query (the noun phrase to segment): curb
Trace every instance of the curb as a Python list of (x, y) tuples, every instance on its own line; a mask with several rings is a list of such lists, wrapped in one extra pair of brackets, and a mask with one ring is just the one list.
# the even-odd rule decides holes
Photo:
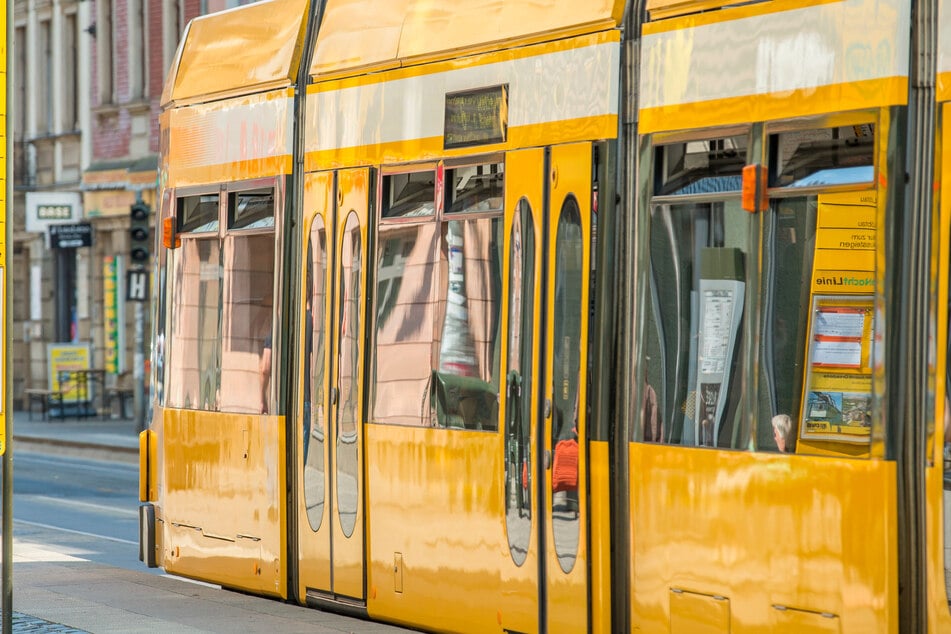
[(100, 444), (90, 442), (65, 440), (45, 437), (14, 435), (11, 443), (15, 453), (17, 449), (42, 453), (51, 453), (61, 455), (66, 455), (70, 454), (95, 459), (109, 459), (122, 462), (139, 463), (138, 447)]

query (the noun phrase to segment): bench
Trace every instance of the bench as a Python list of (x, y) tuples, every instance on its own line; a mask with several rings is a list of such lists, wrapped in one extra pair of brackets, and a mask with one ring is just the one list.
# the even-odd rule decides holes
[(63, 392), (54, 390), (34, 388), (28, 388), (24, 390), (27, 401), (30, 421), (34, 420), (34, 403), (39, 404), (41, 413), (44, 421), (48, 421), (48, 414), (50, 406), (58, 406), (59, 417), (63, 416)]
[(118, 403), (119, 407), (118, 418), (126, 418), (125, 414), (128, 403), (133, 400), (134, 394), (133, 389), (125, 388), (111, 387), (105, 389), (105, 410), (110, 416), (114, 410), (114, 404)]

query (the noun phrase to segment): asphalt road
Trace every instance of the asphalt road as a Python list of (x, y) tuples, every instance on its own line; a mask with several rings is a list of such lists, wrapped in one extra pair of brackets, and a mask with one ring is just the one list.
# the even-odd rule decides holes
[(50, 455), (19, 451), (14, 457), (14, 535), (16, 540), (41, 546), (51, 552), (123, 568), (142, 571), (148, 570), (138, 559), (138, 466), (125, 463), (90, 460), (60, 455)]

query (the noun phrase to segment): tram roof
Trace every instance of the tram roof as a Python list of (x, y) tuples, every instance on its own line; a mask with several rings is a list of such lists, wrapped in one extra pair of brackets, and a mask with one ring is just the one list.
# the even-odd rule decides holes
[(622, 20), (625, 0), (534, 0), (528, 3), (509, 0), (452, 0), (437, 2), (430, 0), (328, 0), (317, 48), (310, 70), (311, 77), (350, 75), (362, 69), (396, 67), (412, 62), (445, 57), (454, 52), (491, 50), (509, 42), (538, 39), (554, 34), (589, 31), (616, 25)]
[[(534, 0), (526, 3), (507, 0), (328, 0), (310, 73), (314, 77), (350, 76), (364, 70), (397, 67), (406, 64), (447, 57), (456, 52), (492, 50), (511, 42), (539, 40), (551, 36), (590, 31), (619, 24), (626, 0)], [(162, 105), (218, 98), (289, 86), (294, 82), (302, 48), (308, 0), (267, 0), (191, 20), (162, 95)]]
[(303, 40), (308, 0), (266, 0), (233, 9), (196, 18), (191, 21), (184, 35), (163, 92), (162, 103), (189, 101), (202, 97), (221, 97), (289, 86), (295, 81)]

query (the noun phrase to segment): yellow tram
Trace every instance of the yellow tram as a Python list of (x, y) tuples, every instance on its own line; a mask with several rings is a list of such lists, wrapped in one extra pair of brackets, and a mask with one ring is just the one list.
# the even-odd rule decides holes
[(436, 631), (850, 632), (951, 629), (946, 544), (951, 545), (944, 474), (951, 221), (943, 119), (951, 93), (951, 14), (937, 3), (902, 0), (765, 1), (465, 0), (439, 5), (423, 0), (269, 0), (192, 21), (163, 93), (161, 187), (155, 283), (151, 424), (141, 437), (142, 559), (176, 574), (307, 604)]

